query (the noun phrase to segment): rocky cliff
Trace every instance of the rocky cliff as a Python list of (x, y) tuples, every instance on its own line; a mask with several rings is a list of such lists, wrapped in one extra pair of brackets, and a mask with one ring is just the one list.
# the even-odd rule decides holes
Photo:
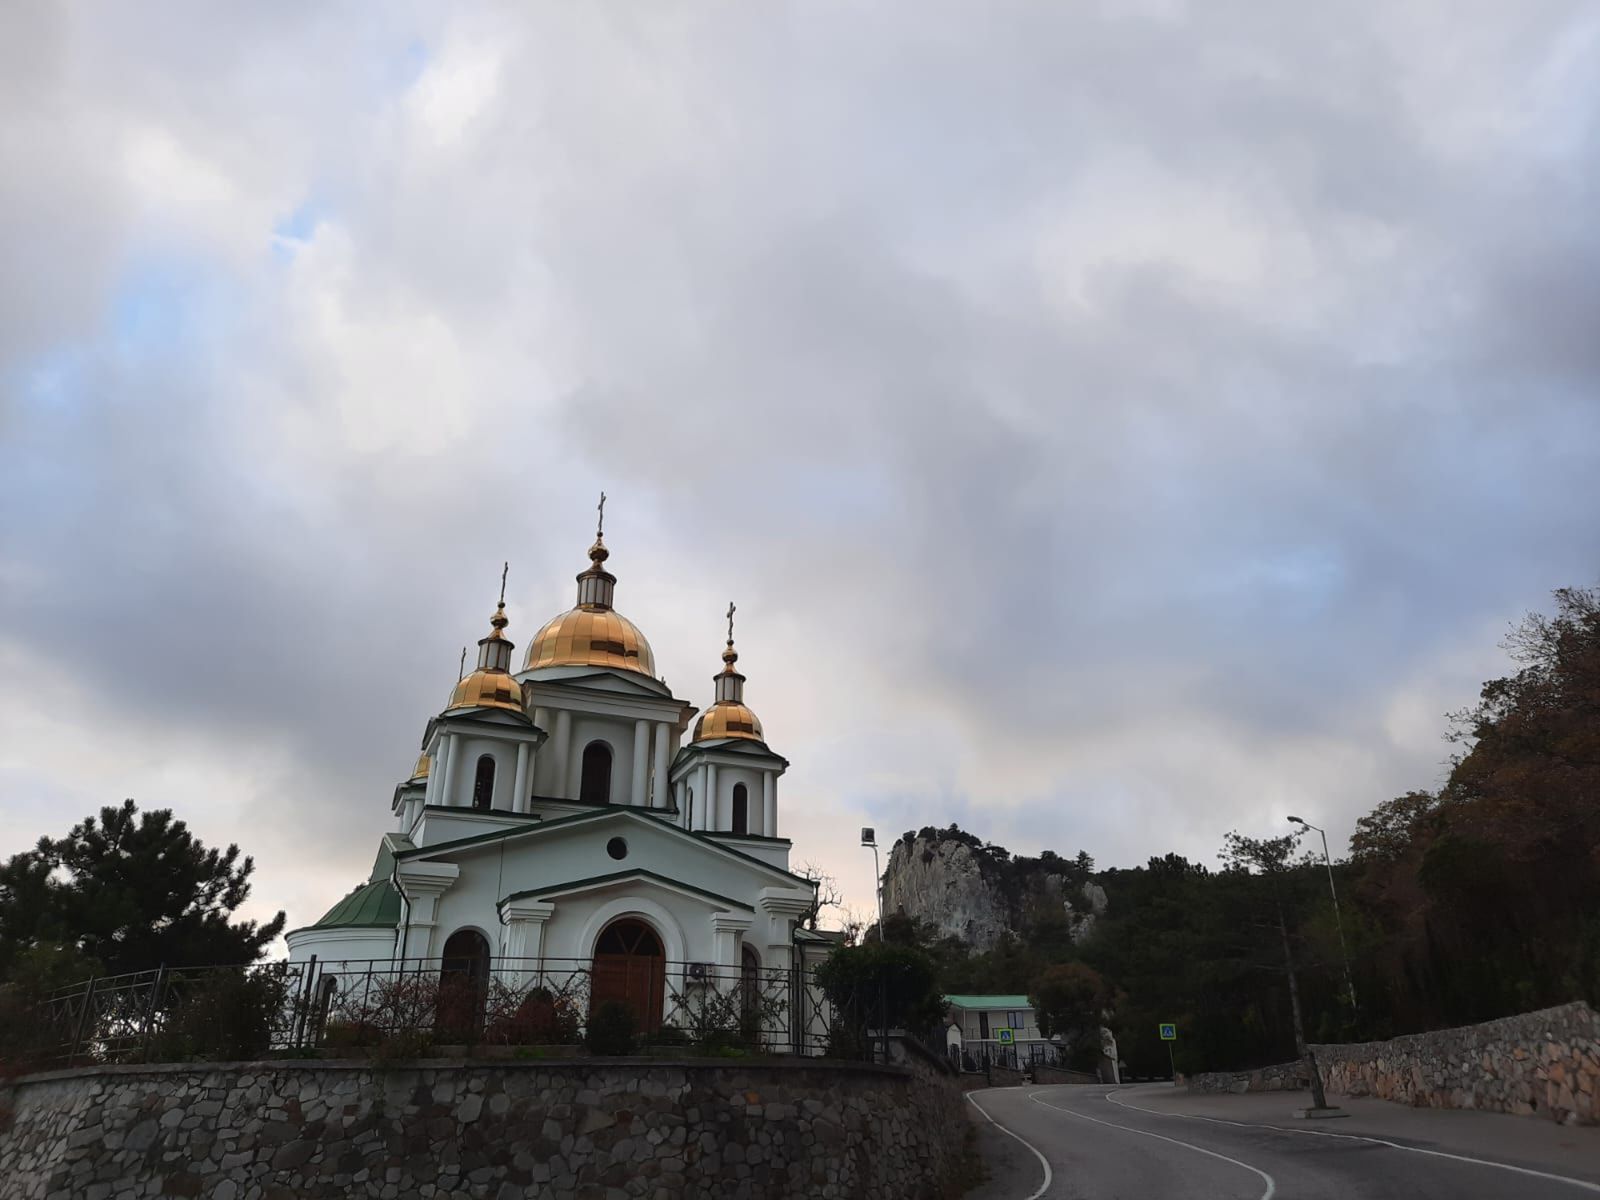
[(1064, 922), (1074, 943), (1087, 937), (1106, 906), (1105, 892), (1092, 880), (1093, 864), (1084, 854), (1069, 860), (1047, 851), (1038, 858), (1013, 857), (1004, 848), (986, 844), (953, 826), (941, 831), (928, 827), (917, 833), (907, 832), (891, 849), (884, 878), (884, 913), (902, 914), (925, 925), (937, 937), (955, 937), (976, 952), (991, 950), (1006, 932), (1021, 935), (1044, 922)]

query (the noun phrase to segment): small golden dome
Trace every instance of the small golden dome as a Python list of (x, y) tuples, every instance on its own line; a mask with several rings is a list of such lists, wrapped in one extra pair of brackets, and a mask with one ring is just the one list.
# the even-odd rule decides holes
[(478, 707), (503, 709), (525, 715), (521, 685), (506, 671), (478, 669), (459, 681), (453, 691), (446, 711)]
[(560, 666), (596, 666), (632, 671), (654, 677), (655, 667), (652, 648), (633, 622), (611, 609), (579, 605), (547, 622), (531, 640), (526, 657), (524, 670)]
[(410, 781), (419, 781), (428, 779), (431, 768), (431, 756), (423, 752), (418, 758)]
[(757, 741), (764, 741), (761, 723), (751, 709), (742, 703), (727, 701), (718, 701), (702, 714), (694, 727), (691, 742), (698, 742), (729, 738), (741, 738)]

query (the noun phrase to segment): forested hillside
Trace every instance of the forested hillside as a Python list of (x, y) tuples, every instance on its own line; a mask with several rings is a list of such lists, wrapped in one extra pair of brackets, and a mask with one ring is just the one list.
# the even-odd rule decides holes
[[(884, 931), (889, 940), (921, 944), (933, 956), (944, 991), (1029, 992), (1069, 1022), (1095, 1008), (1108, 1013), (1125, 1057), (1137, 1072), (1165, 1070), (1166, 1052), (1154, 1034), (1160, 1020), (1180, 1023), (1179, 1068), (1240, 1067), (1293, 1057), (1284, 952), (1272, 897), (1281, 897), (1311, 1040), (1365, 1039), (1471, 1022), (1580, 998), (1600, 1004), (1600, 589), (1558, 591), (1555, 615), (1527, 617), (1506, 642), (1518, 670), (1484, 685), (1477, 705), (1452, 716), (1446, 733), (1459, 747), (1447, 780), (1438, 792), (1415, 791), (1375, 805), (1334, 867), (1356, 1003), (1352, 1009), (1320, 845), (1303, 844), (1288, 869), (1269, 878), (1242, 865), (1211, 867), (1171, 854), (1150, 858), (1143, 868), (1095, 871), (1088, 855), (1018, 858), (956, 828), (908, 833), (898, 846), (901, 873), (926, 857), (971, 858), (987, 898), (967, 883), (949, 883), (971, 910), (997, 913), (1002, 921), (989, 945), (950, 926), (935, 889), (901, 887)], [(1104, 889), (1104, 912), (1084, 927), (1094, 885)]]

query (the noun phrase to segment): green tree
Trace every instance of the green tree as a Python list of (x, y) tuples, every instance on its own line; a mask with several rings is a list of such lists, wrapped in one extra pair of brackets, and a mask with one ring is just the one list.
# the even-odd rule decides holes
[(83, 820), (60, 839), (43, 838), (34, 849), (13, 856), (0, 869), (0, 978), (6, 978), (50, 948), (82, 956), (101, 972), (115, 974), (168, 966), (242, 964), (257, 960), (285, 925), (282, 911), (266, 924), (231, 919), (249, 895), (254, 863), (232, 844), (222, 851), (204, 846), (168, 809), (140, 812), (130, 800)]
[(1100, 1026), (1110, 1015), (1116, 1001), (1115, 992), (1097, 970), (1081, 962), (1066, 962), (1048, 967), (1029, 990), (1029, 998), (1037, 1013), (1041, 1032), (1047, 1037), (1060, 1037), (1065, 1045), (1072, 1066), (1091, 1068), (1098, 1064), (1101, 1051)]
[(1226, 835), (1222, 858), (1231, 869), (1257, 876), (1263, 883), (1269, 906), (1268, 913), (1278, 932), (1283, 958), (1283, 969), (1287, 977), (1296, 1047), (1309, 1072), (1314, 1106), (1320, 1108), (1327, 1107), (1320, 1074), (1306, 1041), (1290, 928), (1289, 898), (1286, 878), (1291, 870), (1291, 857), (1302, 834), (1297, 832), (1274, 838), (1249, 838), (1235, 831)]

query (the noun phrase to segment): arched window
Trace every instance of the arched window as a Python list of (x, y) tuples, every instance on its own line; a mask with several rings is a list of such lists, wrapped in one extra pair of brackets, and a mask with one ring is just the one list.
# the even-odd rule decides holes
[(486, 938), (475, 929), (461, 929), (450, 935), (443, 947), (439, 990), (437, 1001), (435, 1037), (444, 1042), (469, 1041), (481, 1027), (490, 969), (490, 949)]
[(610, 803), (611, 789), (612, 752), (608, 744), (597, 740), (588, 744), (583, 751), (582, 758), (579, 800), (592, 803)]
[(477, 761), (472, 801), (473, 809), (487, 810), (492, 807), (495, 777), (495, 763), (492, 756), (484, 754)]
[(736, 834), (748, 834), (748, 792), (745, 784), (739, 783), (733, 787), (732, 804), (732, 832)]

